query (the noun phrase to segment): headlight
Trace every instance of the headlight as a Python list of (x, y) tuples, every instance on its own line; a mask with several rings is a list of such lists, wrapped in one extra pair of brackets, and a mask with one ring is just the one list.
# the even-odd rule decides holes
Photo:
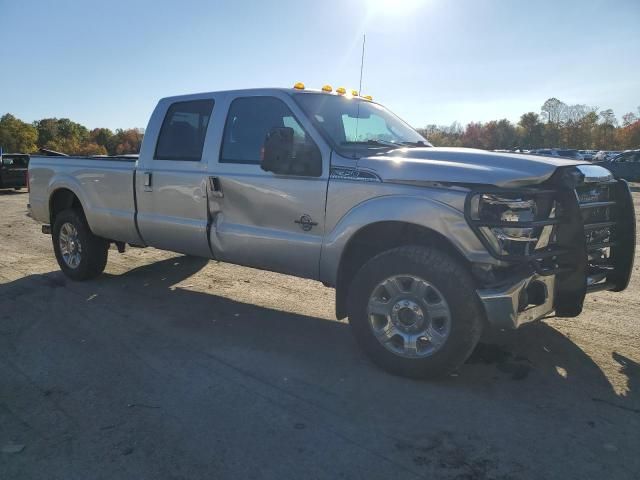
[[(534, 196), (511, 194), (475, 193), (470, 199), (468, 206), (468, 214), (477, 231), (486, 241), (495, 254), (502, 256), (512, 255), (521, 256), (530, 255), (537, 248), (546, 247), (549, 242), (552, 227), (543, 227), (532, 224), (542, 217), (547, 219), (553, 216), (546, 206), (543, 213)], [(508, 224), (514, 224), (513, 228)]]

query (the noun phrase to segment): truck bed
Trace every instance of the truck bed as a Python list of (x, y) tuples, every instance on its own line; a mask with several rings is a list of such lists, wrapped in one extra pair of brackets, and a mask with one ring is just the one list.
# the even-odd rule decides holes
[(94, 234), (114, 240), (133, 243), (141, 242), (135, 223), (136, 206), (134, 185), (136, 164), (136, 157), (90, 157), (68, 156), (32, 156), (29, 169), (31, 194), (30, 199), (32, 216), (43, 223), (49, 223), (49, 212), (52, 207), (49, 203), (52, 193), (52, 184), (56, 185), (55, 190), (69, 189), (80, 199), (90, 227)]

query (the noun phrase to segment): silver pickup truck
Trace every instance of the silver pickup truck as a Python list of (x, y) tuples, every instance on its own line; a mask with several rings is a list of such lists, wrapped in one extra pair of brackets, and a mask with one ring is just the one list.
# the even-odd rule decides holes
[(103, 272), (112, 242), (122, 252), (127, 244), (158, 248), (318, 280), (336, 289), (336, 316), (348, 318), (358, 342), (377, 364), (394, 373), (416, 377), (442, 376), (461, 365), (473, 350), (484, 328), (511, 329), (553, 313), (568, 318), (580, 314), (586, 293), (602, 290), (623, 291), (629, 282), (635, 249), (635, 219), (629, 186), (601, 167), (564, 159), (457, 148), (437, 148), (383, 106), (353, 92), (310, 91), (299, 85), (291, 89), (260, 89), (206, 93), (161, 99), (151, 117), (138, 158), (32, 157), (29, 167), (30, 205), (32, 215), (52, 237), (55, 254), (62, 271), (73, 280), (88, 280)]

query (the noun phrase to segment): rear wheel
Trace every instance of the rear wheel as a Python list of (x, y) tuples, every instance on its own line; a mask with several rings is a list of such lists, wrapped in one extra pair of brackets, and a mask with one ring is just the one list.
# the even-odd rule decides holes
[(69, 209), (63, 211), (56, 216), (52, 232), (53, 245), (56, 258), (61, 269), (72, 280), (82, 281), (94, 278), (103, 272), (107, 262), (109, 242), (102, 238), (95, 236), (90, 230), (82, 211), (75, 209)]
[(356, 275), (351, 286), (348, 303), (350, 324), (358, 341), (374, 362), (391, 373), (412, 377), (433, 377), (444, 376), (459, 367), (469, 356), (479, 340), (482, 328), (483, 311), (476, 294), (472, 279), (465, 267), (441, 250), (419, 247), (400, 247), (380, 254), (366, 263)]

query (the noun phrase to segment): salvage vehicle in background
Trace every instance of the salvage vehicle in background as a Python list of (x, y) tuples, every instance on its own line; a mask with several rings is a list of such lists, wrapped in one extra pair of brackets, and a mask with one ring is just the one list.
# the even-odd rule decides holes
[(0, 189), (6, 189), (11, 188), (18, 190), (27, 186), (27, 179), (26, 179), (30, 155), (26, 154), (8, 153), (0, 155)]
[(414, 377), (444, 376), (462, 364), (475, 347), (484, 328), (512, 329), (555, 312), (556, 316), (571, 317), (580, 314), (586, 294), (601, 290), (620, 291), (627, 288), (634, 260), (635, 218), (629, 187), (601, 167), (556, 157), (455, 148), (433, 148), (425, 138), (373, 99), (326, 86), (314, 92), (297, 83), (293, 89), (259, 89), (206, 93), (161, 99), (151, 117), (138, 158), (33, 157), (29, 166), (30, 206), (33, 218), (43, 224), (43, 232), (52, 234), (54, 253), (63, 272), (74, 281), (94, 278), (104, 270), (111, 242), (124, 252), (126, 244), (152, 247), (318, 280), (336, 289), (336, 317), (347, 318), (359, 343), (376, 363), (391, 372)]
[(611, 160), (613, 158), (617, 156), (623, 152), (617, 151), (605, 151), (601, 150), (596, 153), (592, 158), (592, 162), (599, 162), (607, 160)]
[(583, 156), (578, 150), (572, 149), (565, 149), (554, 148), (550, 149), (539, 149), (530, 152), (539, 155), (568, 158), (580, 161), (584, 160)]
[(612, 172), (615, 178), (623, 179), (629, 181), (640, 181), (640, 150), (629, 150), (606, 161), (597, 162), (596, 164), (605, 168)]
[(592, 161), (594, 156), (597, 152), (593, 150), (579, 150), (578, 152), (582, 155), (583, 159), (587, 161)]

